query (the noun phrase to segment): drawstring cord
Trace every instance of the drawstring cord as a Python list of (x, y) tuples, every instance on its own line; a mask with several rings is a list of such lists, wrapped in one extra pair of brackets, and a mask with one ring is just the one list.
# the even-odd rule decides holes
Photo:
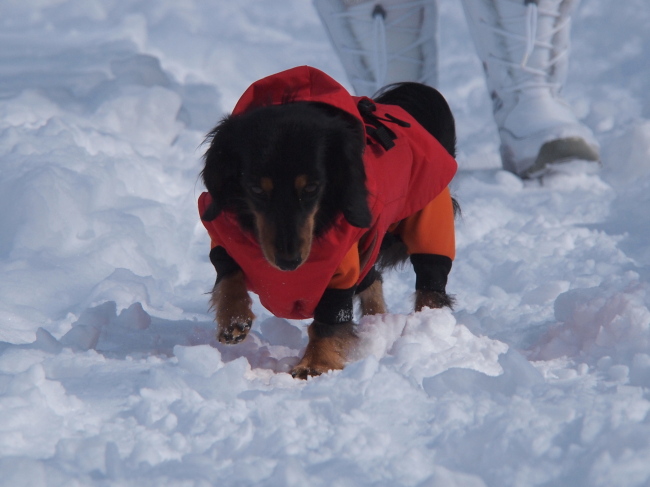
[(526, 47), (523, 58), (521, 62), (521, 67), (526, 67), (528, 60), (534, 49), (537, 36), (538, 12), (537, 4), (534, 0), (527, 2), (526, 20), (525, 18), (526, 26)]
[[(431, 0), (420, 0), (404, 1), (390, 5), (391, 16), (388, 20), (388, 11), (379, 2), (373, 9), (371, 18), (367, 18), (367, 10), (358, 8), (363, 7), (364, 1), (345, 0), (346, 4), (350, 7), (347, 11), (332, 13), (331, 15), (347, 22), (372, 22), (373, 47), (367, 49), (357, 46), (342, 46), (340, 51), (357, 55), (368, 56), (369, 64), (368, 68), (369, 74), (372, 79), (356, 78), (352, 80), (353, 84), (359, 82), (369, 86), (368, 92), (375, 92), (384, 87), (389, 65), (394, 60), (416, 64), (422, 64), (422, 60), (417, 56), (412, 55), (414, 50), (434, 41), (435, 35), (433, 31), (420, 32), (413, 42), (396, 50), (391, 52), (386, 38), (389, 32), (404, 32), (409, 34), (413, 33), (413, 28), (401, 26), (403, 22), (419, 14), (419, 10), (426, 6)], [(425, 82), (432, 73), (423, 69), (418, 81)]]
[[(570, 28), (570, 16), (563, 20), (559, 13), (538, 8), (538, 0), (525, 0), (526, 10), (523, 17), (519, 16), (504, 18), (502, 24), (507, 25), (514, 22), (525, 22), (525, 34), (523, 35), (509, 31), (507, 27), (501, 26), (492, 26), (483, 19), (479, 20), (483, 26), (506, 39), (525, 43), (525, 50), (520, 62), (512, 61), (503, 58), (491, 52), (488, 54), (493, 61), (518, 69), (530, 75), (530, 79), (518, 82), (509, 87), (502, 89), (507, 92), (539, 87), (549, 87), (556, 90), (560, 84), (551, 82), (545, 79), (548, 70), (568, 54), (568, 47), (564, 46), (551, 58), (535, 62), (535, 67), (527, 65), (536, 48), (553, 50), (554, 46), (551, 42), (552, 37), (560, 32)], [(538, 30), (539, 16), (550, 16), (558, 20), (557, 24), (538, 38)]]
[(384, 8), (379, 4), (375, 6), (372, 14), (373, 20), (373, 32), (375, 40), (374, 64), (375, 78), (375, 92), (384, 86), (388, 68), (388, 59), (386, 35), (385, 20), (387, 14)]

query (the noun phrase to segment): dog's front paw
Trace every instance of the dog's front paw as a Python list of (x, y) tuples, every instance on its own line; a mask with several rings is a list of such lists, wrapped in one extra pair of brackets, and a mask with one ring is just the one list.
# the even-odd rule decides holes
[(321, 367), (314, 368), (307, 364), (303, 364), (302, 362), (291, 370), (291, 374), (293, 378), (304, 380), (308, 379), (309, 377), (313, 377), (318, 376), (332, 369), (328, 369)]
[(217, 336), (218, 341), (224, 344), (236, 344), (242, 342), (247, 336), (251, 328), (253, 320), (252, 316), (251, 318), (245, 321), (233, 323), (229, 325), (221, 326), (223, 325), (218, 325)]
[(358, 338), (355, 332), (355, 325), (351, 322), (330, 325), (314, 321), (309, 327), (309, 342), (302, 359), (291, 371), (292, 377), (300, 379), (306, 379), (310, 376), (317, 376), (332, 370), (343, 370), (350, 351), (357, 345)]
[(436, 309), (446, 307), (452, 308), (454, 304), (454, 299), (443, 291), (429, 291), (417, 290), (415, 296), (415, 302), (414, 309), (417, 313), (426, 307), (433, 309)]
[(216, 312), (217, 332), (217, 338), (219, 342), (226, 344), (236, 344), (242, 342), (248, 335), (255, 317), (251, 309), (252, 301), (247, 291), (242, 271), (238, 271), (224, 278), (215, 285), (212, 294), (211, 305)]

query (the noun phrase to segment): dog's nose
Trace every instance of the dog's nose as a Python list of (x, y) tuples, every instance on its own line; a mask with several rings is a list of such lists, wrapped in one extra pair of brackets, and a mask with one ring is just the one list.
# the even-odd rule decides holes
[(299, 267), (302, 262), (300, 258), (285, 258), (278, 257), (276, 260), (276, 264), (281, 270), (286, 271), (290, 271), (294, 270)]

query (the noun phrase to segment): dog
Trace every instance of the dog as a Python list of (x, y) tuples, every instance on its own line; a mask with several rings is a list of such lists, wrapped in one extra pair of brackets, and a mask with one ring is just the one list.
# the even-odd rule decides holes
[(213, 242), (210, 257), (218, 276), (211, 295), (211, 308), (216, 311), (217, 337), (221, 343), (235, 344), (245, 339), (254, 321), (249, 290), (258, 294), (263, 305), (278, 317), (313, 320), (308, 329), (309, 341), (303, 357), (291, 372), (294, 377), (303, 379), (343, 367), (357, 340), (353, 318), (353, 297), (359, 301), (362, 315), (386, 313), (380, 272), (411, 260), (416, 274), (415, 311), (453, 305), (445, 288), (454, 255), (453, 219), (458, 207), (447, 189), (457, 167), (455, 160), (456, 135), (453, 115), (442, 94), (429, 86), (408, 82), (389, 86), (372, 99), (350, 95), (339, 83), (315, 68), (303, 66), (264, 78), (250, 86), (231, 113), (209, 133), (201, 177), (208, 191), (199, 198), (199, 214)]

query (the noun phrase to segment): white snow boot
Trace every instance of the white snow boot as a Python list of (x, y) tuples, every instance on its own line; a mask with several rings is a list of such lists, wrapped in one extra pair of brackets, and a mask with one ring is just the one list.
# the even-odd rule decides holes
[(357, 95), (369, 96), (388, 84), (404, 81), (417, 81), (434, 87), (437, 83), (437, 0), (313, 0), (318, 12)]
[(570, 14), (580, 0), (462, 0), (471, 33), (486, 74), (488, 89), (493, 101), (494, 118), (497, 123), (501, 140), (501, 152), (504, 168), (524, 178), (533, 178), (555, 169), (560, 170), (576, 165), (587, 171), (599, 168), (599, 147), (592, 132), (583, 124), (579, 122), (569, 106), (559, 95), (565, 79), (568, 65)]

